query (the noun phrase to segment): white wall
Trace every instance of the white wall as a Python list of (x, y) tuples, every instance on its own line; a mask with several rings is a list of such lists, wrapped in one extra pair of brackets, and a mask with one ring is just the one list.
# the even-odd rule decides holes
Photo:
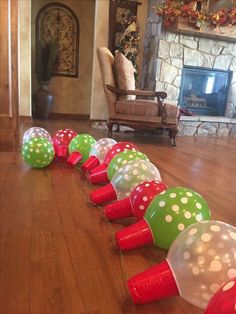
[(95, 28), (94, 37), (94, 49), (93, 60), (92, 91), (91, 104), (90, 119), (95, 120), (106, 120), (108, 116), (108, 111), (105, 97), (103, 89), (102, 80), (96, 53), (97, 47), (104, 47), (102, 46), (108, 47), (109, 11), (109, 1), (105, 0), (97, 0), (95, 8), (95, 21), (94, 30)]
[(19, 3), (19, 9), (18, 14), (19, 22), (18, 20), (19, 30), (19, 44), (18, 42), (19, 48), (19, 79), (19, 115), (24, 116), (31, 116), (31, 1), (27, 0), (20, 0)]

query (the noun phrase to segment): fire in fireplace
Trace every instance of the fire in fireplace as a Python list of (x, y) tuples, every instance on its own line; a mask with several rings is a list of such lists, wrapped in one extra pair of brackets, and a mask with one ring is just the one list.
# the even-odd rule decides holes
[(184, 109), (187, 109), (193, 113), (199, 115), (220, 116), (224, 116), (225, 112), (228, 94), (232, 72), (228, 71), (189, 66), (184, 66), (182, 73), (182, 77), (181, 86), (179, 97), (179, 106)]

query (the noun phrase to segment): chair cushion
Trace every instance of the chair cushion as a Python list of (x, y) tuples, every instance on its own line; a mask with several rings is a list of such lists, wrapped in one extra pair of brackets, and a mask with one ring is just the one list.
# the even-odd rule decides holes
[(178, 125), (179, 112), (179, 108), (175, 105), (170, 104), (166, 103), (164, 103), (164, 106), (166, 114), (165, 124), (169, 124), (176, 125), (174, 124)]
[[(108, 110), (109, 114), (114, 114), (115, 112), (115, 102), (117, 98), (117, 95), (106, 88), (105, 89), (105, 84), (108, 84), (115, 87), (115, 81), (114, 77), (113, 68), (114, 58), (110, 51), (105, 47), (98, 47), (97, 50), (97, 54), (101, 72), (102, 81), (106, 98), (108, 106)], [(107, 108), (104, 108), (104, 112), (105, 110)], [(102, 99), (99, 101), (103, 101)]]
[(164, 107), (168, 118), (176, 118), (179, 114), (179, 108), (175, 105), (170, 104), (166, 103), (164, 103)]
[(116, 113), (128, 114), (133, 115), (152, 116), (158, 116), (159, 114), (158, 106), (156, 102), (151, 100), (128, 100), (124, 101), (117, 101), (116, 104)]
[[(120, 89), (129, 90), (135, 90), (134, 68), (131, 61), (126, 58), (122, 53), (118, 52), (115, 55), (113, 67), (115, 76), (118, 86)], [(135, 95), (119, 95), (119, 100), (133, 100), (136, 98)]]

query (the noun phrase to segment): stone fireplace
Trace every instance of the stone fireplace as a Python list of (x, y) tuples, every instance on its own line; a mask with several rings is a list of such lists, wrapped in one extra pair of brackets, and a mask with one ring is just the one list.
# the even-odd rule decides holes
[(228, 89), (228, 96), (225, 100), (225, 110), (218, 115), (197, 115), (192, 117), (182, 116), (180, 123), (180, 130), (179, 135), (198, 135), (221, 136), (236, 136), (236, 43), (181, 34), (169, 32), (163, 30), (160, 19), (153, 10), (153, 6), (158, 2), (150, 0), (149, 5), (149, 14), (145, 42), (144, 60), (141, 87), (149, 89), (162, 90), (166, 91), (168, 95), (166, 101), (177, 105), (180, 98), (180, 90), (183, 71), (184, 67), (197, 67), (211, 69), (231, 73), (231, 77)]

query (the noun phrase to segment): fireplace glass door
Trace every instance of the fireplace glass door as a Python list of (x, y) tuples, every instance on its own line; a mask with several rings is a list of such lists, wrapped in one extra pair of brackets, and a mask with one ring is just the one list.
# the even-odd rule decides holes
[(193, 113), (199, 115), (220, 116), (224, 116), (226, 107), (231, 76), (231, 71), (225, 71), (221, 70), (204, 68), (188, 66), (184, 66), (182, 73), (182, 79), (180, 92), (179, 99), (179, 106), (184, 109), (187, 109)]

